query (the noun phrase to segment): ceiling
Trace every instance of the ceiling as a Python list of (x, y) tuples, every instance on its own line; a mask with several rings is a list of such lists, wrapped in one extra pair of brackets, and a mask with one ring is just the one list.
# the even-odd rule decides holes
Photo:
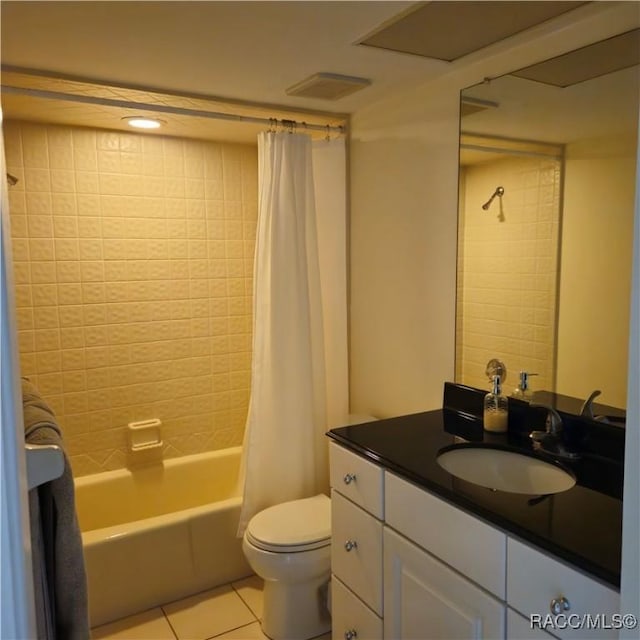
[[(342, 122), (345, 116), (386, 97), (449, 72), (453, 65), (465, 64), (465, 57), (455, 63), (357, 44), (397, 20), (418, 11), (428, 3), (397, 1), (311, 1), (153, 2), (131, 1), (95, 2), (91, 0), (39, 2), (4, 0), (0, 3), (2, 85), (15, 75), (8, 68), (34, 69), (52, 76), (91, 81), (94, 89), (78, 90), (106, 97), (103, 104), (82, 104), (40, 96), (2, 93), (4, 117), (123, 129), (122, 116), (131, 114), (123, 105), (107, 104), (112, 97), (128, 103), (152, 96), (152, 104), (172, 104), (185, 95), (201, 108), (203, 96), (211, 102), (205, 110), (238, 112), (263, 117), (285, 118), (317, 124)], [(165, 112), (169, 135), (249, 142), (266, 126), (253, 123), (234, 124), (191, 115)], [(370, 79), (370, 86), (334, 101), (288, 95), (286, 89), (317, 73), (334, 73)], [(482, 25), (461, 22), (458, 39), (482, 30)], [(451, 2), (457, 5), (505, 5), (501, 3)], [(46, 83), (31, 79), (33, 88)]]
[[(1, 5), (2, 29), (2, 64), (50, 71), (114, 83), (213, 96), (230, 99), (336, 112), (351, 112), (385, 95), (395, 87), (427, 78), (439, 72), (447, 64), (440, 61), (353, 45), (385, 21), (415, 4), (411, 2), (277, 2), (236, 1), (232, 2), (25, 2), (3, 1)], [(287, 96), (285, 89), (318, 72), (329, 72), (372, 79), (372, 86), (336, 102)]]

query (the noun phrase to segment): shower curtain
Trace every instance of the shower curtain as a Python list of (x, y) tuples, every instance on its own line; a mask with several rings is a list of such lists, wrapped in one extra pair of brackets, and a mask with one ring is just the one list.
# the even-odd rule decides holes
[[(285, 132), (264, 132), (258, 137), (259, 189), (258, 218), (254, 276), (254, 323), (251, 393), (243, 447), (241, 475), (244, 479), (243, 501), (238, 534), (242, 535), (250, 518), (258, 511), (278, 503), (328, 491), (328, 450), (325, 431), (347, 418), (346, 341), (346, 292), (338, 291), (325, 279), (328, 318), (324, 320), (316, 212), (312, 142), (308, 135)], [(323, 227), (324, 265), (331, 261), (330, 255), (340, 243), (340, 232), (332, 235), (325, 223)], [(335, 389), (335, 381), (331, 380), (330, 407), (327, 402), (327, 361), (342, 383), (342, 391)], [(329, 308), (330, 297), (340, 299), (344, 295), (344, 321)], [(318, 159), (325, 170), (317, 172), (321, 177), (333, 173), (325, 158)], [(319, 205), (327, 209), (327, 201), (320, 198)], [(325, 331), (330, 328), (329, 340), (325, 344)]]

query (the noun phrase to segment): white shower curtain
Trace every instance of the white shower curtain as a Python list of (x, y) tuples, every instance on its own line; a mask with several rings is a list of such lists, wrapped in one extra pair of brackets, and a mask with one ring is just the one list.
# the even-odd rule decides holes
[[(251, 395), (244, 439), (241, 474), (244, 478), (243, 502), (238, 535), (243, 533), (250, 518), (260, 510), (277, 503), (314, 495), (328, 490), (328, 459), (325, 433), (328, 427), (324, 329), (312, 160), (312, 143), (309, 136), (303, 134), (264, 132), (258, 138), (259, 183), (258, 222), (254, 271), (254, 326)], [(332, 422), (342, 413), (346, 419), (346, 321), (344, 322), (344, 395), (332, 401)], [(333, 319), (328, 323), (334, 327), (341, 324)]]

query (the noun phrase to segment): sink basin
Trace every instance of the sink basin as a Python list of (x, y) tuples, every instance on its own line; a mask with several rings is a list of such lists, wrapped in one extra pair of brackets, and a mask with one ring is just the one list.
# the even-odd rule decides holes
[(453, 475), (463, 480), (488, 488), (507, 492), (525, 494), (551, 494), (565, 491), (573, 487), (576, 482), (575, 476), (569, 471), (556, 464), (545, 461), (533, 456), (512, 451), (483, 445), (469, 445), (463, 444), (446, 447), (440, 451), (437, 461), (440, 466)]

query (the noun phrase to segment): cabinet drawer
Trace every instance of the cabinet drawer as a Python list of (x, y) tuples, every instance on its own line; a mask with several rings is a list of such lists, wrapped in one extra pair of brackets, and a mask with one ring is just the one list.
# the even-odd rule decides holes
[(332, 441), (330, 447), (330, 477), (331, 487), (378, 518), (383, 520), (383, 484), (384, 474), (382, 468), (357, 455)]
[[(358, 598), (334, 575), (331, 582), (332, 596), (332, 640), (351, 640), (351, 638), (359, 640), (382, 640), (383, 634), (382, 620)], [(354, 631), (356, 635), (351, 635)]]
[(506, 535), (498, 530), (454, 507), (424, 490), (386, 471), (385, 483), (386, 522), (393, 528), (502, 600), (505, 600), (506, 550)]
[(382, 523), (332, 489), (332, 537), (331, 560), (333, 573), (357, 595), (361, 600), (378, 614), (382, 616)]
[[(596, 581), (576, 570), (514, 539), (509, 538), (507, 550), (508, 555), (507, 596), (510, 606), (517, 610), (527, 618), (533, 614), (544, 617), (551, 613), (551, 601), (563, 597), (568, 601), (570, 609), (562, 612), (563, 616), (571, 617), (570, 621), (576, 621), (586, 614), (604, 614), (610, 624), (612, 614), (619, 612), (619, 592)], [(562, 639), (576, 639), (597, 638), (601, 640), (608, 638), (617, 638), (618, 630), (608, 629), (575, 629), (573, 624), (564, 626), (565, 617), (558, 619), (565, 628), (542, 627)]]

